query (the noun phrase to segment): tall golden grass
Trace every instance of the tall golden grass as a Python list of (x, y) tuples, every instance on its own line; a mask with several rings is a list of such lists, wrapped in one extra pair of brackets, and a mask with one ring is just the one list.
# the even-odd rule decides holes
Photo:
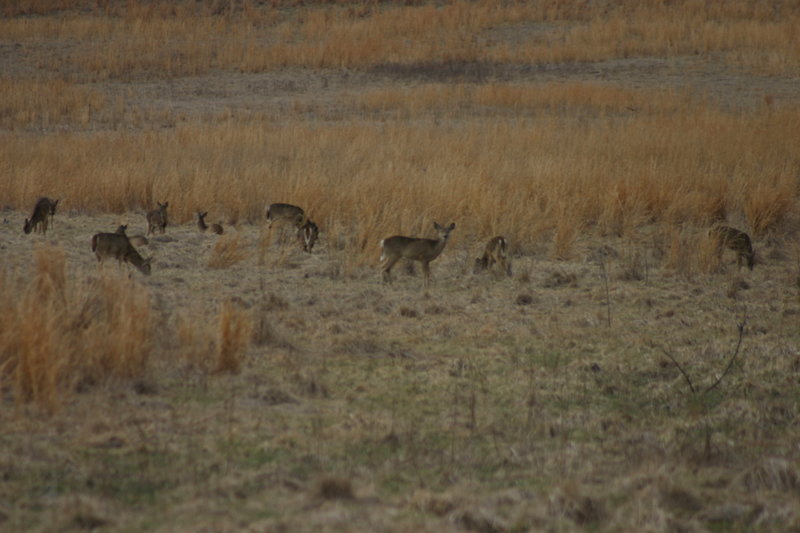
[[(427, 234), (433, 221), (459, 223), (458, 239), (502, 233), (519, 243), (552, 238), (554, 256), (568, 256), (570, 239), (582, 231), (621, 235), (647, 223), (702, 225), (726, 218), (745, 223), (754, 234), (790, 229), (788, 217), (797, 205), (800, 164), (790, 139), (800, 138), (798, 110), (768, 108), (732, 113), (670, 93), (650, 99), (649, 112), (621, 112), (620, 107), (627, 99), (644, 102), (648, 95), (600, 89), (601, 108), (618, 110), (586, 118), (587, 112), (552, 111), (556, 89), (531, 88), (530, 94), (517, 85), (512, 89), (522, 94), (511, 102), (499, 87), (494, 105), (515, 106), (521, 118), (466, 117), (448, 127), (421, 110), (411, 121), (385, 123), (368, 119), (339, 122), (293, 119), (277, 124), (262, 119), (237, 117), (214, 123), (192, 121), (167, 131), (144, 131), (9, 138), (0, 147), (6, 180), (0, 184), (0, 196), (19, 209), (27, 209), (41, 193), (67, 198), (64, 207), (116, 212), (139, 209), (169, 199), (171, 215), (178, 223), (190, 220), (196, 205), (216, 205), (225, 216), (260, 222), (267, 202), (284, 201), (302, 205), (326, 233), (326, 238), (350, 254), (371, 261), (377, 240), (395, 232)], [(442, 107), (487, 104), (488, 89), (464, 89), (465, 96), (457, 101), (442, 97)], [(434, 105), (426, 87), (420, 100)], [(406, 100), (413, 103), (417, 91), (409, 90)], [(566, 100), (578, 91), (567, 88)], [(596, 95), (587, 89), (589, 102)]]
[(0, 78), (0, 112), (0, 127), (11, 130), (19, 128), (50, 130), (59, 126), (76, 126), (82, 129), (88, 128), (93, 119), (107, 104), (106, 97), (100, 91), (72, 83), (62, 79), (49, 80), (15, 79)]
[[(184, 363), (204, 373), (237, 373), (240, 369), (246, 352), (253, 340), (253, 319), (251, 314), (229, 302), (224, 302), (215, 318), (202, 310), (197, 309), (181, 314), (177, 318), (176, 328), (180, 349), (180, 356)], [(212, 329), (215, 324), (219, 329)]]
[[(787, 3), (737, 1), (706, 3), (683, 0), (667, 4), (659, 1), (578, 4), (556, 0), (510, 4), (501, 0), (461, 1), (439, 4), (405, 5), (333, 4), (320, 2), (296, 9), (294, 2), (276, 2), (269, 6), (246, 2), (232, 12), (224, 9), (228, 2), (117, 2), (94, 6), (76, 2), (28, 2), (29, 9), (9, 4), (5, 9), (8, 17), (0, 21), (0, 35), (27, 43), (45, 38), (68, 39), (78, 44), (69, 54), (55, 53), (46, 57), (54, 71), (79, 72), (94, 79), (192, 75), (217, 69), (253, 72), (288, 67), (335, 68), (367, 68), (385, 64), (413, 64), (458, 61), (481, 61), (505, 63), (542, 63), (603, 60), (608, 58), (655, 55), (668, 56), (703, 53), (723, 53), (733, 63), (773, 74), (796, 72), (800, 63), (797, 28), (800, 24), (800, 11)], [(40, 17), (19, 16), (30, 12), (53, 14)], [(545, 24), (534, 30), (530, 24)]]
[(7, 271), (0, 279), (0, 381), (11, 383), (17, 405), (32, 402), (51, 412), (57, 409), (60, 399), (77, 386), (101, 382), (109, 378), (137, 378), (144, 374), (152, 347), (152, 330), (149, 291), (133, 282), (118, 276), (102, 276), (86, 284), (77, 283), (67, 271), (66, 253), (58, 246), (44, 245), (37, 248), (35, 254), (35, 273), (30, 280), (13, 280)]

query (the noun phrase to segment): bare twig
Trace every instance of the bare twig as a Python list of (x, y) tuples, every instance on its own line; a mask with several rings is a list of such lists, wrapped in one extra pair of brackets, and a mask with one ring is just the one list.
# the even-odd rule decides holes
[(745, 311), (742, 320), (737, 326), (739, 331), (739, 335), (737, 344), (734, 352), (730, 359), (729, 363), (723, 372), (713, 384), (707, 388), (705, 392), (707, 393), (717, 387), (728, 372), (732, 366), (739, 352), (742, 342), (744, 329), (746, 321), (746, 309)]
[(602, 277), (604, 284), (606, 300), (607, 308), (607, 324), (610, 329), (611, 327), (611, 302), (610, 297), (609, 286), (608, 273), (606, 268), (605, 259), (602, 257), (598, 257), (598, 262), (601, 269)]
[(691, 380), (689, 376), (683, 368), (678, 362), (666, 349), (662, 347), (662, 350), (669, 358), (675, 365), (684, 377), (692, 393), (695, 393), (696, 391)]

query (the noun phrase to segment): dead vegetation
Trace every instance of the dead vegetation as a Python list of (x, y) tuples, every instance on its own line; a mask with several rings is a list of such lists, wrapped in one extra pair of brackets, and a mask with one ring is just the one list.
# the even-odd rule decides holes
[[(798, 528), (798, 285), (798, 189), (797, 6), (783, 2), (542, 2), (362, 3), (292, 2), (102, 2), (30, 0), (0, 6), (0, 176), (0, 444), (0, 529), (259, 530), (789, 530)], [(428, 236), (434, 220), (456, 221), (459, 229), (435, 263), (432, 286), (420, 291), (420, 272), (402, 273), (391, 286), (380, 286), (378, 240), (392, 234)], [(146, 211), (169, 198), (169, 229), (142, 244), (154, 258), (149, 278), (115, 266), (99, 270), (89, 248), (90, 235), (125, 224), (144, 234)], [(276, 201), (302, 205), (321, 227), (313, 255), (264, 236), (264, 207)], [(732, 250), (719, 255), (707, 228), (722, 221), (751, 235), (757, 258), (754, 270), (738, 270)], [(514, 275), (473, 275), (473, 258), (488, 238), (507, 236)], [(36, 197), (60, 197), (58, 221), (45, 235), (21, 232)], [(225, 216), (232, 229), (217, 239), (199, 234), (193, 220), (198, 205)]]

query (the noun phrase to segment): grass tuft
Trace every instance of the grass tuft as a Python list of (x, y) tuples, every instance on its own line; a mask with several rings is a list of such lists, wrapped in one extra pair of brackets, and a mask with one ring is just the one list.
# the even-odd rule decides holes
[(249, 253), (243, 245), (240, 235), (237, 234), (233, 235), (225, 235), (218, 238), (213, 247), (207, 264), (209, 268), (216, 269), (223, 269), (228, 268), (242, 261), (248, 257)]
[(250, 314), (227, 302), (223, 304), (219, 316), (219, 335), (217, 357), (214, 372), (219, 373), (238, 373), (241, 367), (243, 355), (252, 342), (252, 322)]

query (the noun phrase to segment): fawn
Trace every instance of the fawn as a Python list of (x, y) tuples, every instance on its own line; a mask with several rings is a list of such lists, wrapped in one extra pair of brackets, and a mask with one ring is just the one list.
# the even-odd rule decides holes
[(157, 201), (158, 208), (147, 213), (146, 217), (148, 225), (147, 235), (155, 234), (157, 228), (161, 234), (165, 233), (165, 229), (168, 223), (167, 210), (169, 204), (167, 201), (163, 204)]
[(221, 224), (213, 223), (210, 226), (206, 224), (204, 220), (208, 213), (209, 212), (203, 212), (197, 211), (197, 222), (198, 228), (202, 233), (206, 233), (210, 232), (219, 235), (223, 235), (223, 230)]
[(34, 230), (38, 233), (46, 234), (49, 225), (52, 225), (53, 218), (55, 214), (57, 205), (60, 200), (52, 200), (46, 197), (40, 197), (35, 205), (30, 219), (26, 218), (24, 224), (24, 233), (29, 234)]
[(502, 269), (508, 276), (512, 276), (511, 264), (508, 258), (508, 243), (506, 238), (502, 236), (496, 236), (489, 240), (486, 245), (482, 256), (475, 259), (475, 263), (474, 272), (477, 273), (492, 268), (494, 264), (499, 264)]
[(438, 235), (438, 239), (416, 238), (401, 236), (394, 236), (381, 240), (380, 244), (382, 253), (380, 259), (384, 264), (382, 268), (382, 278), (384, 282), (391, 282), (390, 272), (395, 263), (402, 258), (421, 262), (424, 276), (423, 286), (427, 288), (430, 276), (430, 269), (429, 264), (440, 255), (447, 243), (450, 233), (455, 227), (455, 222), (446, 227), (441, 226), (434, 221), (434, 226)]

